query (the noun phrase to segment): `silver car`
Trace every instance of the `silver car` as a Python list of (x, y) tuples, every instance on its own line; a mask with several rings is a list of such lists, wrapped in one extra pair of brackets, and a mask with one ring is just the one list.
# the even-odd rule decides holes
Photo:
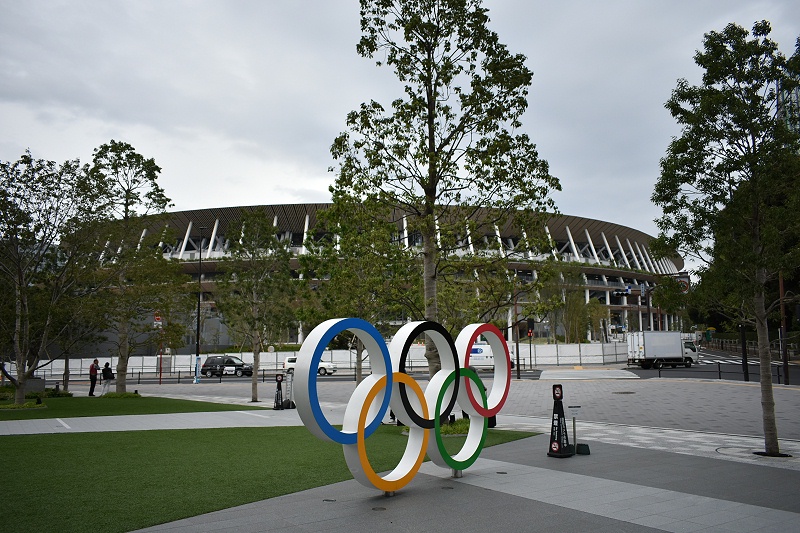
[[(322, 376), (330, 374), (334, 374), (337, 370), (337, 365), (331, 362), (320, 361), (317, 373)], [(284, 372), (288, 374), (293, 374), (297, 359), (297, 356), (289, 356), (284, 359), (283, 368)]]

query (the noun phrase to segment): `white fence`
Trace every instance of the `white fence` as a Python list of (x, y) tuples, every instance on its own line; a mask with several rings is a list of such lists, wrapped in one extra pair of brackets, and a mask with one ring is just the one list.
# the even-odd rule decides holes
[[(616, 343), (550, 344), (533, 344), (519, 343), (519, 362), (522, 369), (534, 369), (541, 366), (603, 365), (627, 362), (627, 343)], [(131, 357), (128, 364), (128, 375), (146, 374), (185, 375), (194, 373), (196, 355), (167, 355), (161, 356)], [(352, 350), (325, 350), (321, 360), (335, 363), (340, 373), (351, 373), (356, 367), (356, 353)], [(258, 372), (273, 372), (282, 370), (284, 358), (298, 354), (296, 352), (261, 352)], [(407, 370), (418, 370), (427, 369), (428, 365), (424, 355), (424, 345), (412, 345), (406, 363)], [(40, 377), (51, 378), (62, 377), (66, 361), (58, 359), (53, 361), (39, 369), (35, 374)], [(69, 359), (70, 376), (88, 376), (92, 359)], [(114, 357), (97, 357), (102, 368), (107, 361), (115, 373), (118, 360)], [(253, 364), (253, 353), (244, 352), (227, 354), (241, 358), (246, 363)], [(489, 368), (494, 364), (491, 355), (473, 365), (479, 368)], [(515, 345), (509, 345), (512, 359), (516, 365)], [(10, 372), (15, 373), (13, 362), (8, 368)], [(365, 368), (369, 368), (369, 359), (365, 359), (364, 364)], [(204, 360), (208, 354), (201, 354), (201, 365)]]
[(627, 343), (615, 342), (609, 343), (559, 344), (532, 344), (526, 345), (521, 343), (519, 349), (520, 363), (526, 363), (531, 369), (539, 366), (582, 365), (588, 364), (601, 365), (620, 363), (627, 363), (628, 352)]

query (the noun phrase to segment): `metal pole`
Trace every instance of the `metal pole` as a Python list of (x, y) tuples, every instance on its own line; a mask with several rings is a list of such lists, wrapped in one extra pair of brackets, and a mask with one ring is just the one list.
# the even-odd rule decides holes
[(740, 335), (742, 347), (742, 362), (744, 378), (744, 381), (749, 382), (749, 371), (747, 357), (748, 357), (747, 350), (745, 330), (745, 325), (740, 323)]
[(529, 339), (529, 363), (531, 370), (533, 367), (532, 346), (532, 336), (533, 332), (530, 332)]
[(516, 376), (518, 380), (521, 379), (521, 374), (519, 352), (519, 330), (518, 311), (517, 307), (518, 303), (518, 297), (519, 296), (515, 295), (514, 311), (513, 326), (513, 335), (515, 339), (515, 347), (516, 369)]
[(203, 233), (204, 227), (200, 227), (200, 239), (198, 247), (199, 254), (198, 277), (198, 295), (197, 306), (196, 329), (196, 350), (195, 371), (194, 384), (200, 384), (200, 346), (201, 342), (200, 337), (201, 320), (200, 316), (201, 310), (202, 288), (202, 249)]
[(515, 338), (516, 336), (515, 345), (516, 371), (517, 380), (521, 379), (520, 361), (519, 354), (519, 328), (517, 323), (514, 328), (515, 330)]
[(160, 343), (159, 350), (159, 385), (163, 384), (162, 383), (163, 369), (163, 339)]
[(787, 333), (788, 333), (786, 312), (785, 307), (785, 295), (783, 277), (782, 272), (779, 272), (779, 288), (780, 302), (781, 324), (781, 343), (782, 355), (783, 371), (785, 378), (785, 384), (789, 385), (790, 383), (788, 348), (788, 344)]

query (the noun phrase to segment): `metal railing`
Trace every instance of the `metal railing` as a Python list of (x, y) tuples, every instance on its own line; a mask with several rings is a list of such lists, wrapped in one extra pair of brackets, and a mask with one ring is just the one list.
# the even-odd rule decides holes
[[(715, 349), (723, 351), (733, 352), (739, 354), (742, 352), (740, 340), (732, 339), (712, 339), (703, 341), (701, 345), (711, 349)], [(771, 357), (778, 358), (782, 357), (781, 348), (781, 340), (772, 340), (769, 347)], [(796, 343), (787, 343), (788, 356), (792, 358), (800, 356), (800, 344)], [(757, 341), (751, 341), (747, 340), (746, 345), (749, 354), (756, 354), (758, 350), (758, 345)]]
[[(712, 364), (694, 365), (692, 372), (694, 373), (711, 374), (720, 380), (725, 379), (734, 379), (730, 376), (740, 376), (742, 381), (758, 382), (760, 379), (761, 364), (747, 362), (748, 375), (748, 379), (745, 378), (743, 364), (725, 363), (717, 361), (716, 363)], [(773, 383), (782, 384), (782, 366), (773, 364), (769, 366)], [(657, 370), (659, 378), (664, 377), (669, 377), (670, 370), (668, 370), (664, 367), (659, 367)], [(666, 375), (662, 376), (662, 371), (666, 371)]]

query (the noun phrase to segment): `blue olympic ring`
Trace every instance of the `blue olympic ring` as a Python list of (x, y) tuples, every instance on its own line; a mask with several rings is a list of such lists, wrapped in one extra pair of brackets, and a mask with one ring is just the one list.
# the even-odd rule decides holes
[[(296, 403), (302, 419), (306, 407), (323, 434), (314, 433), (318, 436), (340, 444), (356, 444), (357, 434), (340, 431), (328, 422), (320, 406), (317, 388), (317, 374), (309, 369), (316, 369), (327, 346), (337, 335), (344, 331), (351, 331), (363, 342), (373, 367), (377, 367), (378, 373), (386, 375), (387, 383), (387, 390), (391, 390), (392, 382), (392, 364), (388, 349), (381, 334), (375, 327), (364, 320), (356, 318), (347, 318), (343, 319), (333, 319), (325, 322), (313, 330), (304, 343), (295, 370), (295, 379), (304, 381), (308, 386), (299, 389), (300, 393)], [(390, 394), (384, 394), (380, 407), (373, 420), (365, 429), (365, 436), (368, 437), (374, 433), (380, 425), (389, 408)], [(315, 346), (309, 363), (299, 364), (306, 344)], [(372, 356), (380, 354), (384, 368), (380, 370), (380, 364), (372, 363)], [(317, 340), (311, 337), (318, 331), (325, 332)], [(307, 399), (303, 393), (307, 390)]]

